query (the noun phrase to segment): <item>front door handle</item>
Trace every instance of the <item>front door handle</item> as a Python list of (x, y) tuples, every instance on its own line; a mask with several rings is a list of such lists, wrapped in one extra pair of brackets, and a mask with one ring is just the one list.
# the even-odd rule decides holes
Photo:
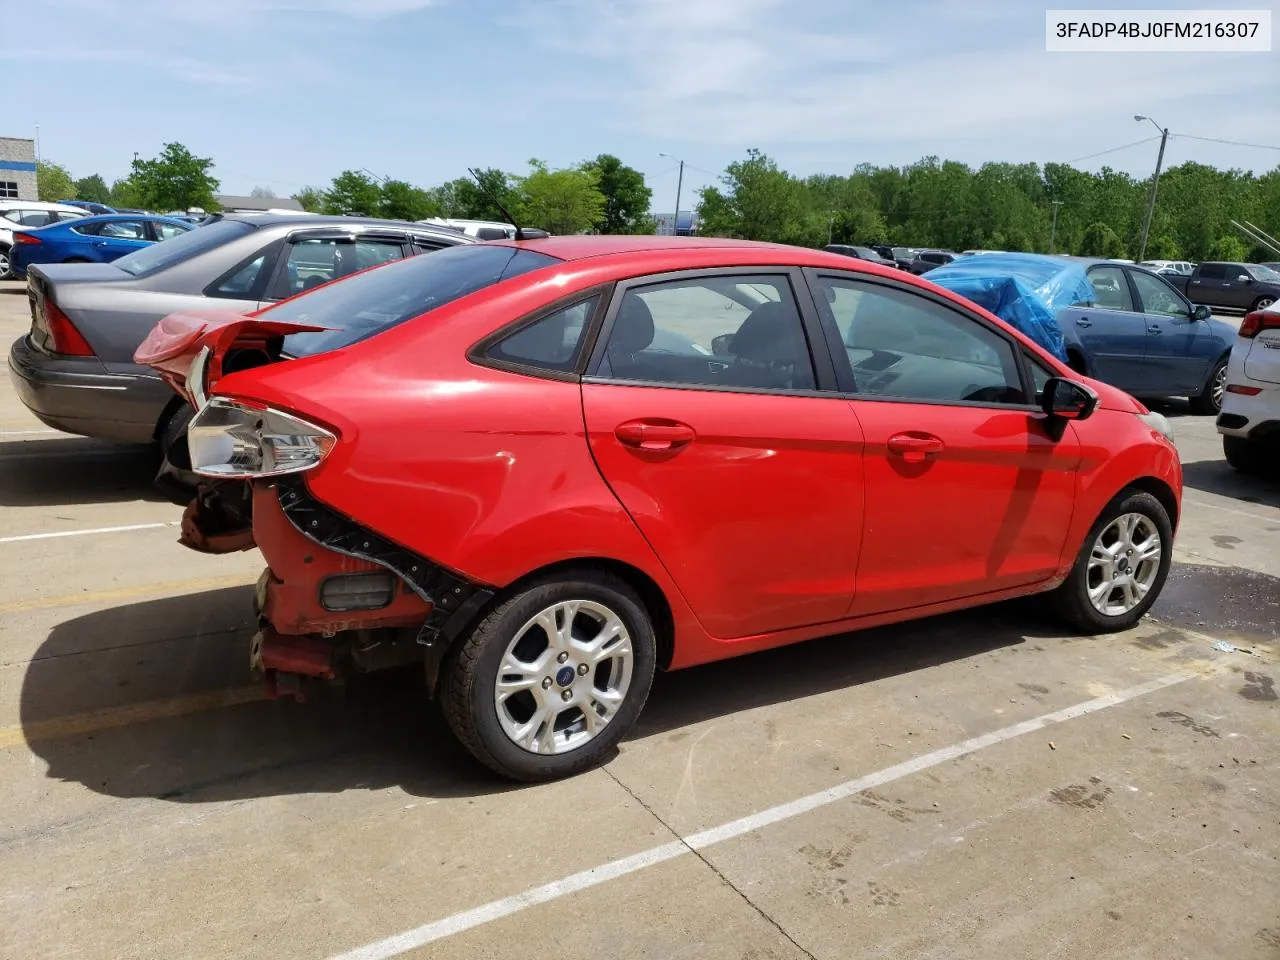
[(1092, 321), (1087, 317), (1078, 317), (1076, 320), (1076, 325), (1083, 327), (1089, 327), (1092, 325)]
[(632, 448), (649, 451), (666, 451), (678, 449), (691, 443), (695, 437), (695, 430), (687, 424), (674, 421), (652, 419), (628, 421), (617, 426), (614, 432), (619, 442)]
[(1161, 334), (1163, 329), (1158, 326), (1151, 326), (1147, 328), (1149, 334)]
[(920, 463), (944, 450), (945, 446), (941, 439), (933, 435), (921, 432), (906, 432), (893, 435), (887, 440), (887, 448), (890, 453), (900, 456), (906, 463)]

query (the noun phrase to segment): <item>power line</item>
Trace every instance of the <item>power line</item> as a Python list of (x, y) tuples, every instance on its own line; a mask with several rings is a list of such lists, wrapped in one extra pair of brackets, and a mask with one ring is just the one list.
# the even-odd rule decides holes
[(1086, 160), (1106, 155), (1160, 139), (1158, 136), (1147, 137), (1147, 138), (1096, 153), (1080, 157), (1065, 162), (1068, 164), (1077, 163)]
[(1185, 139), (1216, 143), (1242, 147), (1247, 147), (1280, 151), (1280, 146), (1272, 145), (1249, 143), (1216, 138), (1203, 137), (1185, 134), (1171, 133), (1170, 136), (1175, 139)]

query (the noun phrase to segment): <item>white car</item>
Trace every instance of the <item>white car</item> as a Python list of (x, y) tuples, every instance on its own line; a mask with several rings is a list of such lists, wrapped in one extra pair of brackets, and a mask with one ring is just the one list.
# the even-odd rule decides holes
[(13, 231), (15, 227), (42, 227), (65, 220), (89, 215), (85, 209), (69, 205), (47, 202), (8, 199), (0, 201), (0, 280), (8, 278), (10, 273), (9, 254), (13, 241)]
[(1139, 266), (1146, 267), (1160, 274), (1179, 276), (1189, 276), (1194, 272), (1195, 264), (1187, 261), (1156, 260), (1140, 261)]
[(1249, 313), (1243, 320), (1229, 358), (1225, 388), (1220, 412), (1216, 422), (1218, 431), (1223, 437), (1224, 454), (1231, 466), (1243, 472), (1280, 471), (1280, 303), (1273, 303), (1263, 309)]

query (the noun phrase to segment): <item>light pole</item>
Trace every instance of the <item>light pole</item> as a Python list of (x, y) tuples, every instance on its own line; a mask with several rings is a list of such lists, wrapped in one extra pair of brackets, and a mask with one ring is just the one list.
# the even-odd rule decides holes
[(658, 155), (665, 158), (678, 160), (679, 166), (679, 170), (676, 195), (676, 201), (675, 212), (672, 225), (672, 236), (678, 236), (678, 225), (680, 198), (681, 193), (684, 161), (669, 154), (660, 152)]
[(1134, 121), (1140, 122), (1145, 120), (1151, 122), (1161, 133), (1161, 140), (1141, 236), (1140, 245), (1137, 261), (1142, 262), (1145, 258), (1145, 252), (1152, 220), (1158, 184), (1166, 145), (1169, 132), (1168, 128), (1163, 128), (1151, 118), (1143, 115), (1134, 115)]
[(1056, 229), (1056, 225), (1058, 217), (1059, 207), (1064, 204), (1064, 201), (1051, 201), (1053, 208), (1053, 213), (1051, 231), (1051, 237), (1049, 247), (1049, 254), (1053, 254), (1055, 249)]

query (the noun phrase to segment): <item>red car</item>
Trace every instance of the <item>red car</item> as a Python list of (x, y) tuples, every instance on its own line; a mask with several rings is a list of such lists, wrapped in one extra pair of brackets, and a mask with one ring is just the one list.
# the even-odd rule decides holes
[(159, 323), (137, 354), (196, 403), (187, 443), (202, 490), (184, 515), (183, 542), (202, 551), (260, 548), (268, 564), (257, 590), (262, 625), (250, 655), (276, 693), (302, 694), (305, 679), (422, 661), (451, 728), (480, 761), (509, 778), (535, 781), (575, 773), (601, 762), (638, 717), (656, 669), (675, 669), (868, 626), (1044, 592), (1075, 627), (1094, 634), (1130, 628), (1153, 603), (1168, 573), (1183, 484), (1167, 422), (1121, 391), (1076, 374), (992, 315), (920, 278), (825, 252), (731, 240), (645, 237), (558, 237), (466, 245), (359, 273), (250, 316), (175, 315)]

